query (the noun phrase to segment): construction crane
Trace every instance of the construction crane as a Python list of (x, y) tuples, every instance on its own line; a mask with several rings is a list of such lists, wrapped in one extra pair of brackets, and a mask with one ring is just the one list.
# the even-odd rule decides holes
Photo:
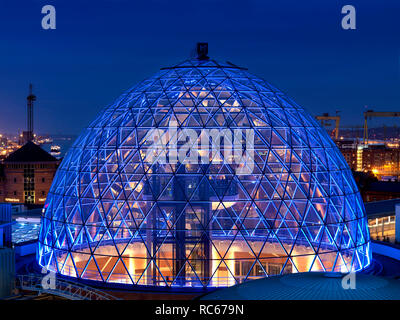
[(336, 141), (337, 140), (339, 136), (339, 130), (340, 120), (340, 116), (336, 115), (337, 116), (329, 116), (329, 113), (325, 113), (321, 116), (316, 116), (315, 118), (320, 121), (321, 125), (324, 127), (328, 127), (331, 125), (331, 121), (335, 121), (335, 129), (333, 130)]
[(368, 110), (364, 112), (364, 126), (363, 141), (364, 145), (368, 144), (368, 119), (372, 118), (373, 117), (400, 117), (400, 112), (375, 112), (372, 110)]

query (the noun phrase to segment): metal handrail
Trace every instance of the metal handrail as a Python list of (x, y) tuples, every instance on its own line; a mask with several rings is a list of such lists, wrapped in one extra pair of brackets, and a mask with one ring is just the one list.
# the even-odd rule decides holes
[(119, 300), (119, 299), (111, 295), (91, 287), (78, 283), (57, 278), (55, 280), (55, 288), (52, 289), (50, 288), (45, 289), (42, 285), (43, 276), (39, 275), (31, 274), (25, 275), (16, 275), (16, 282), (15, 286), (19, 289), (39, 292), (43, 292), (66, 298), (72, 300)]

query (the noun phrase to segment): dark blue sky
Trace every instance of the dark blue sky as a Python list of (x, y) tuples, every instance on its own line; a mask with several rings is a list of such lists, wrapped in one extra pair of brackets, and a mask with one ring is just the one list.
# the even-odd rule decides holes
[[(26, 98), (29, 82), (33, 82), (38, 101), (35, 106), (35, 126), (38, 133), (79, 133), (103, 106), (113, 101), (126, 89), (154, 73), (161, 67), (177, 63), (188, 58), (197, 41), (209, 41), (209, 55), (218, 60), (229, 61), (248, 68), (250, 72), (262, 77), (282, 90), (313, 114), (341, 110), (344, 125), (361, 125), (364, 106), (381, 111), (400, 111), (400, 0), (372, 1), (368, 0), (328, 1), (206, 0), (191, 1), (157, 0), (132, 1), (124, 0), (70, 1), (48, 0), (0, 0), (0, 131), (12, 133), (25, 128)], [(355, 5), (357, 12), (357, 30), (342, 30), (341, 25), (341, 7), (346, 4)], [(55, 5), (57, 12), (57, 30), (43, 30), (41, 26), (41, 7), (46, 4)]]

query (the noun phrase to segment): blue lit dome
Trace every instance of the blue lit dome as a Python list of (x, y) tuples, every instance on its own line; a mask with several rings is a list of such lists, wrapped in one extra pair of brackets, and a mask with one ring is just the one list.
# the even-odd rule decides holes
[(103, 282), (150, 286), (191, 287), (213, 287), (230, 286), (247, 280), (280, 274), (313, 271), (357, 271), (369, 265), (371, 257), (369, 233), (363, 203), (349, 168), (337, 147), (324, 130), (305, 110), (265, 81), (230, 63), (219, 63), (203, 55), (161, 71), (127, 91), (112, 104), (106, 107), (81, 134), (63, 160), (57, 172), (46, 201), (42, 219), (37, 257), (39, 264), (62, 275)]

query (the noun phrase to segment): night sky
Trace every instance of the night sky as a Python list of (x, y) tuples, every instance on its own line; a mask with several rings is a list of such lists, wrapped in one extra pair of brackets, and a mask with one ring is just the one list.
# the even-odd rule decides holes
[[(194, 1), (152, 0), (134, 1), (122, 0), (72, 1), (0, 0), (0, 133), (14, 133), (26, 127), (26, 98), (30, 81), (34, 84), (34, 92), (38, 98), (35, 107), (35, 131), (39, 133), (62, 134), (78, 134), (95, 116), (103, 106), (110, 103), (131, 86), (155, 73), (161, 67), (170, 66), (188, 58), (198, 41), (209, 42), (209, 56), (217, 60), (230, 61), (265, 79), (283, 91), (314, 115), (339, 110), (344, 125), (362, 125), (362, 113), (366, 106), (377, 111), (400, 111), (400, 0), (376, 1), (365, 0), (291, 1), (244, 0), (238, 1), (200, 0)], [(341, 7), (347, 4), (355, 5), (357, 12), (357, 30), (342, 30), (341, 25)], [(43, 30), (41, 26), (41, 7), (47, 4), (54, 5), (57, 11), (57, 30)]]

